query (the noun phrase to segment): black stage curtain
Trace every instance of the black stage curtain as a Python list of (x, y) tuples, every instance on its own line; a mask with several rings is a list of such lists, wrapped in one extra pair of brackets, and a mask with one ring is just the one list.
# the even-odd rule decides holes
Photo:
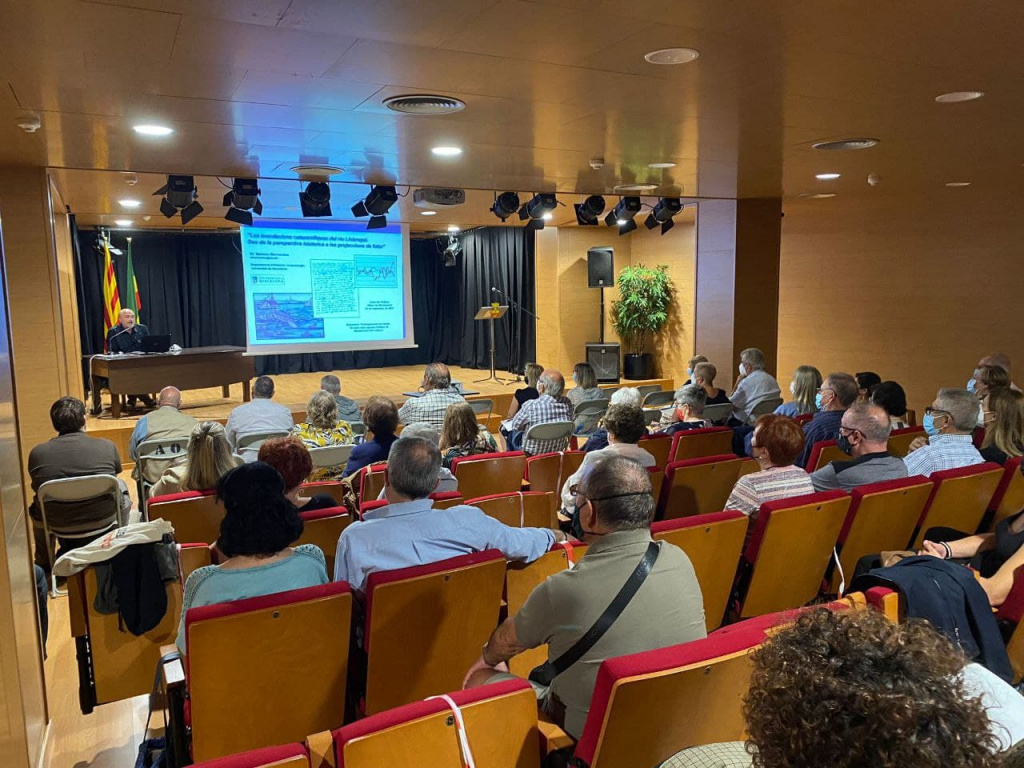
[[(460, 236), (463, 247), (455, 268), (444, 268), (442, 254), (448, 238), (411, 241), (411, 279), (416, 348), (409, 349), (264, 356), (256, 357), (256, 372), (269, 374), (340, 370), (440, 362), (474, 368), (488, 368), (489, 323), (472, 320), (479, 307), (492, 302), (511, 303), (492, 290), (494, 286), (512, 301), (508, 317), (495, 323), (496, 365), (501, 369), (521, 371), (535, 354), (534, 292), (535, 278), (533, 233), (517, 227), (475, 229)], [(221, 345), (246, 346), (242, 265), (237, 235), (219, 233), (177, 233), (137, 231), (131, 234), (133, 263), (142, 303), (141, 320), (154, 333), (170, 333), (173, 342), (185, 347)], [(103, 351), (103, 252), (96, 248), (97, 232), (75, 227), (82, 345), (85, 355)], [(127, 235), (114, 230), (110, 242), (124, 253), (113, 256), (122, 298), (126, 290)]]

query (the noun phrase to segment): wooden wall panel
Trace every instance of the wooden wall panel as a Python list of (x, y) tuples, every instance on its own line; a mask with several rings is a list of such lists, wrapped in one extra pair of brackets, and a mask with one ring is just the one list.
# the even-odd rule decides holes
[(718, 369), (717, 385), (731, 391), (735, 374), (733, 361), (737, 359), (738, 350), (733, 350), (733, 316), (735, 285), (737, 202), (733, 200), (704, 200), (698, 204), (696, 236), (695, 315), (695, 352), (706, 356)]
[(59, 320), (57, 339), (63, 387), (68, 394), (84, 399), (85, 391), (80, 362), (82, 358), (76, 276), (68, 213), (61, 194), (51, 178), (48, 185), (53, 222), (53, 260), (56, 278), (53, 290)]

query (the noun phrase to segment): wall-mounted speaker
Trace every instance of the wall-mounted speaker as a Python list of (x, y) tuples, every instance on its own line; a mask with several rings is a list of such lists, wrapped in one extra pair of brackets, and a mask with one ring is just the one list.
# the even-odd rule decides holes
[(613, 251), (612, 247), (597, 247), (588, 249), (588, 286), (592, 288), (610, 287), (614, 286), (614, 274)]
[(586, 362), (590, 364), (595, 371), (598, 382), (618, 382), (620, 378), (620, 345), (615, 343), (587, 343), (586, 348)]

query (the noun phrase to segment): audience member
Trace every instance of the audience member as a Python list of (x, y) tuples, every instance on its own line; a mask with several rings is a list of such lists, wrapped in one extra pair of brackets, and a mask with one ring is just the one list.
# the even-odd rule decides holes
[(547, 529), (533, 528), (509, 528), (475, 507), (460, 505), (445, 509), (434, 509), (430, 495), (437, 485), (441, 468), (441, 455), (435, 444), (423, 438), (408, 436), (404, 434), (392, 447), (388, 461), (387, 505), (365, 513), (363, 520), (351, 524), (342, 532), (338, 544), (335, 567), (335, 579), (347, 581), (355, 591), (364, 591), (367, 577), (374, 572), (427, 564), (462, 555), (497, 548), (510, 560), (531, 562), (546, 552), (555, 541), (565, 540), (564, 534)]
[[(987, 366), (994, 366), (1003, 368), (1009, 376), (1011, 370), (1010, 359), (1005, 353), (994, 353), (981, 359), (965, 388), (974, 393), (980, 376), (980, 368)], [(1010, 386), (1012, 389), (1019, 390), (1019, 387), (1011, 381)]]
[(981, 456), (987, 461), (1005, 464), (1008, 459), (1024, 455), (1024, 393), (1007, 388), (990, 392), (987, 397), (988, 410), (985, 412), (984, 423), (985, 432), (980, 451)]
[(268, 376), (258, 376), (252, 387), (252, 400), (233, 409), (229, 415), (226, 426), (226, 435), (229, 443), (233, 450), (248, 462), (255, 460), (258, 448), (239, 448), (239, 440), (248, 435), (272, 433), (289, 434), (294, 426), (293, 418), (290, 410), (283, 405), (273, 402), (275, 387), (273, 379)]
[(889, 417), (881, 407), (865, 402), (857, 402), (843, 413), (838, 440), (839, 449), (854, 458), (848, 461), (833, 461), (810, 475), (815, 491), (834, 490), (838, 489), (849, 491), (859, 486), (907, 477), (906, 465), (900, 458), (891, 456), (888, 451), (888, 440), (891, 430)]
[(310, 498), (302, 495), (302, 486), (309, 478), (313, 470), (313, 462), (308, 450), (302, 442), (296, 438), (290, 436), (266, 440), (260, 447), (258, 453), (258, 460), (272, 467), (280, 474), (285, 486), (285, 496), (300, 511), (308, 511), (338, 507), (338, 502), (329, 494), (316, 494)]
[(432, 363), (426, 366), (421, 385), (423, 392), (422, 396), (408, 398), (398, 411), (400, 422), (404, 424), (419, 423), (427, 423), (437, 429), (442, 427), (446, 410), (451, 404), (465, 401), (463, 396), (451, 384), (451, 376), (448, 366), (441, 363)]
[(512, 419), (516, 414), (525, 402), (539, 398), (539, 391), (536, 389), (538, 380), (544, 371), (543, 367), (535, 363), (528, 363), (525, 368), (525, 380), (526, 386), (515, 391), (509, 407), (507, 418)]
[(790, 392), (794, 399), (781, 405), (773, 413), (794, 418), (800, 415), (817, 413), (816, 395), (823, 381), (820, 371), (813, 366), (801, 365), (795, 370), (790, 386)]
[(734, 391), (728, 398), (734, 407), (733, 414), (735, 420), (742, 424), (752, 423), (753, 419), (753, 410), (761, 402), (778, 398), (781, 390), (776, 379), (765, 371), (766, 360), (762, 350), (755, 348), (749, 348), (742, 351), (740, 356), (739, 377), (736, 381)]
[(979, 398), (987, 396), (990, 392), (1008, 389), (1011, 387), (1011, 380), (1008, 371), (1000, 366), (992, 365), (981, 365), (977, 370), (976, 382), (974, 392)]
[(676, 420), (664, 427), (660, 433), (671, 435), (681, 431), (704, 428), (712, 426), (703, 416), (706, 402), (706, 393), (703, 388), (695, 384), (682, 386), (676, 393), (674, 400)]
[(657, 557), (638, 590), (600, 639), (578, 661), (552, 680), (549, 686), (534, 683), (541, 709), (575, 738), (581, 737), (599, 668), (604, 659), (690, 642), (706, 636), (702, 595), (692, 564), (684, 551), (666, 542), (653, 543), (649, 532), (655, 509), (649, 476), (642, 466), (626, 456), (608, 455), (590, 465), (575, 489), (578, 534), (590, 546), (573, 569), (556, 572), (534, 590), (520, 610), (497, 627), (484, 647), (480, 658), (467, 673), (464, 687), (474, 687), (508, 677), (506, 662), (521, 652), (547, 644), (549, 660), (553, 662), (575, 645), (597, 621), (650, 551)]
[(831, 373), (823, 382), (816, 395), (816, 405), (818, 412), (803, 427), (805, 439), (805, 447), (797, 463), (800, 467), (806, 467), (811, 450), (816, 442), (838, 439), (843, 413), (858, 399), (858, 387), (854, 378), (846, 373)]
[(906, 420), (907, 405), (905, 393), (901, 385), (894, 381), (884, 381), (874, 388), (869, 397), (870, 402), (883, 408), (889, 417), (892, 430), (904, 429), (910, 426)]
[(187, 491), (204, 491), (214, 489), (222, 476), (236, 466), (236, 459), (233, 455), (227, 441), (224, 426), (212, 420), (196, 423), (190, 434), (184, 464), (168, 468), (149, 492), (151, 497)]
[[(573, 379), (575, 386), (565, 394), (574, 409), (582, 403), (597, 400), (608, 400), (608, 393), (597, 385), (596, 375), (592, 366), (587, 363), (578, 363), (574, 368)], [(575, 417), (574, 431), (589, 433), (596, 429), (599, 417), (595, 415), (581, 416)]]
[(372, 434), (372, 438), (354, 447), (342, 475), (349, 477), (367, 465), (385, 460), (394, 442), (398, 439), (395, 433), (399, 422), (397, 408), (392, 400), (382, 396), (372, 396), (367, 401), (363, 411), (363, 419), (368, 432)]
[(923, 424), (927, 437), (916, 438), (910, 445), (910, 451), (904, 460), (909, 475), (930, 475), (936, 471), (951, 469), (983, 463), (984, 459), (973, 444), (972, 434), (977, 421), (977, 401), (974, 394), (964, 389), (944, 388), (939, 390), (933, 404), (925, 410)]
[(714, 381), (717, 375), (717, 368), (709, 362), (705, 361), (697, 364), (693, 372), (692, 382), (703, 389), (706, 394), (706, 405), (718, 405), (730, 403), (729, 397), (727, 395), (725, 390), (714, 386)]
[[(300, 439), (307, 448), (313, 448), (354, 444), (355, 438), (352, 429), (348, 423), (339, 420), (336, 399), (326, 390), (319, 390), (313, 394), (307, 404), (306, 421), (296, 424), (292, 430), (292, 435)], [(339, 479), (343, 476), (344, 464), (339, 464), (334, 466), (317, 467), (309, 478), (314, 481)]]
[(684, 387), (687, 384), (694, 383), (693, 378), (695, 374), (697, 365), (710, 362), (705, 356), (699, 354), (690, 358), (687, 364), (687, 379), (684, 383)]
[(647, 434), (645, 421), (642, 409), (636, 406), (618, 405), (611, 405), (605, 415), (603, 421), (607, 434), (608, 445), (603, 449), (586, 453), (579, 469), (565, 481), (561, 490), (561, 506), (566, 515), (574, 514), (572, 489), (591, 465), (602, 458), (611, 455), (621, 455), (633, 459), (646, 468), (656, 466), (656, 458), (646, 450), (638, 445), (639, 439)]
[(534, 425), (556, 422), (571, 422), (573, 418), (573, 408), (571, 403), (563, 394), (565, 383), (561, 373), (553, 369), (546, 369), (539, 379), (537, 387), (541, 396), (524, 404), (511, 421), (504, 422), (501, 429), (509, 450), (522, 450), (528, 454), (535, 455), (552, 451), (562, 450), (566, 444), (565, 439), (549, 440), (525, 440), (525, 433)]
[(329, 374), (322, 377), (321, 382), (321, 389), (331, 394), (337, 404), (337, 419), (350, 424), (362, 421), (359, 406), (355, 400), (341, 395), (341, 380), (335, 375)]
[(876, 386), (882, 382), (881, 378), (876, 372), (857, 372), (854, 376), (858, 386), (858, 401), (867, 401), (870, 397), (871, 393)]
[[(415, 423), (406, 425), (398, 439), (420, 438), (426, 440), (434, 447), (440, 450), (440, 435), (437, 429), (426, 423)], [(438, 477), (437, 483), (432, 493), (445, 493), (458, 491), (458, 481), (450, 469), (442, 464)], [(386, 494), (383, 489), (377, 499), (386, 499)]]
[(450, 469), (452, 460), (461, 457), (496, 452), (498, 447), (493, 437), (478, 421), (475, 413), (470, 405), (464, 402), (450, 405), (446, 413), (444, 423), (440, 436), (439, 448), (442, 453), (444, 467)]
[(793, 464), (804, 447), (804, 434), (799, 425), (791, 418), (774, 414), (767, 414), (757, 418), (751, 440), (751, 454), (760, 467), (760, 471), (744, 475), (738, 479), (726, 503), (726, 509), (738, 510), (755, 520), (761, 505), (768, 502), (814, 493), (810, 477), (806, 471)]
[(129, 444), (129, 453), (132, 460), (137, 460), (139, 445), (147, 440), (179, 438), (183, 440), (191, 434), (197, 422), (192, 416), (180, 412), (181, 392), (176, 387), (169, 386), (162, 389), (159, 394), (159, 408), (140, 417), (132, 433)]
[[(623, 387), (614, 391), (610, 396), (609, 406), (620, 405), (632, 406), (638, 408), (642, 408), (643, 396), (637, 387)], [(601, 421), (597, 429), (587, 438), (583, 448), (584, 452), (591, 452), (600, 450), (609, 446), (607, 431)]]
[[(119, 453), (114, 443), (106, 439), (87, 436), (85, 432), (86, 405), (75, 397), (62, 397), (53, 403), (50, 410), (51, 422), (57, 436), (32, 448), (27, 459), (32, 491), (37, 494), (42, 485), (51, 480), (104, 474), (117, 476), (122, 470)], [(53, 551), (54, 544), (53, 537), (48, 542), (43, 528), (41, 511), (37, 495), (28, 510), (33, 523), (35, 563), (49, 572), (50, 565), (47, 553)], [(102, 515), (106, 502), (101, 505), (77, 504), (74, 518), (92, 522)], [(121, 524), (125, 523), (131, 510), (131, 501), (127, 487), (122, 479), (117, 479), (121, 492)], [(62, 551), (86, 543), (86, 540), (71, 539), (59, 541)]]
[(178, 650), (186, 654), (185, 615), (190, 608), (294, 590), (328, 583), (324, 553), (314, 545), (290, 546), (302, 535), (303, 523), (295, 507), (285, 495), (285, 483), (279, 473), (268, 464), (258, 461), (234, 469), (222, 478), (218, 486), (218, 497), (226, 510), (216, 547), (226, 559), (217, 565), (202, 567), (190, 574), (186, 582), (177, 640)]

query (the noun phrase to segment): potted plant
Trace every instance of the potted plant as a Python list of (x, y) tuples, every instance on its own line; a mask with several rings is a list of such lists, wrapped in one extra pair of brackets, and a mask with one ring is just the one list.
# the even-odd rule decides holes
[(622, 269), (618, 278), (619, 299), (613, 302), (611, 308), (613, 327), (628, 350), (624, 358), (624, 375), (626, 379), (649, 379), (654, 377), (654, 360), (650, 350), (655, 337), (665, 328), (669, 319), (669, 308), (674, 298), (675, 289), (667, 271), (667, 264), (651, 268), (639, 264)]

